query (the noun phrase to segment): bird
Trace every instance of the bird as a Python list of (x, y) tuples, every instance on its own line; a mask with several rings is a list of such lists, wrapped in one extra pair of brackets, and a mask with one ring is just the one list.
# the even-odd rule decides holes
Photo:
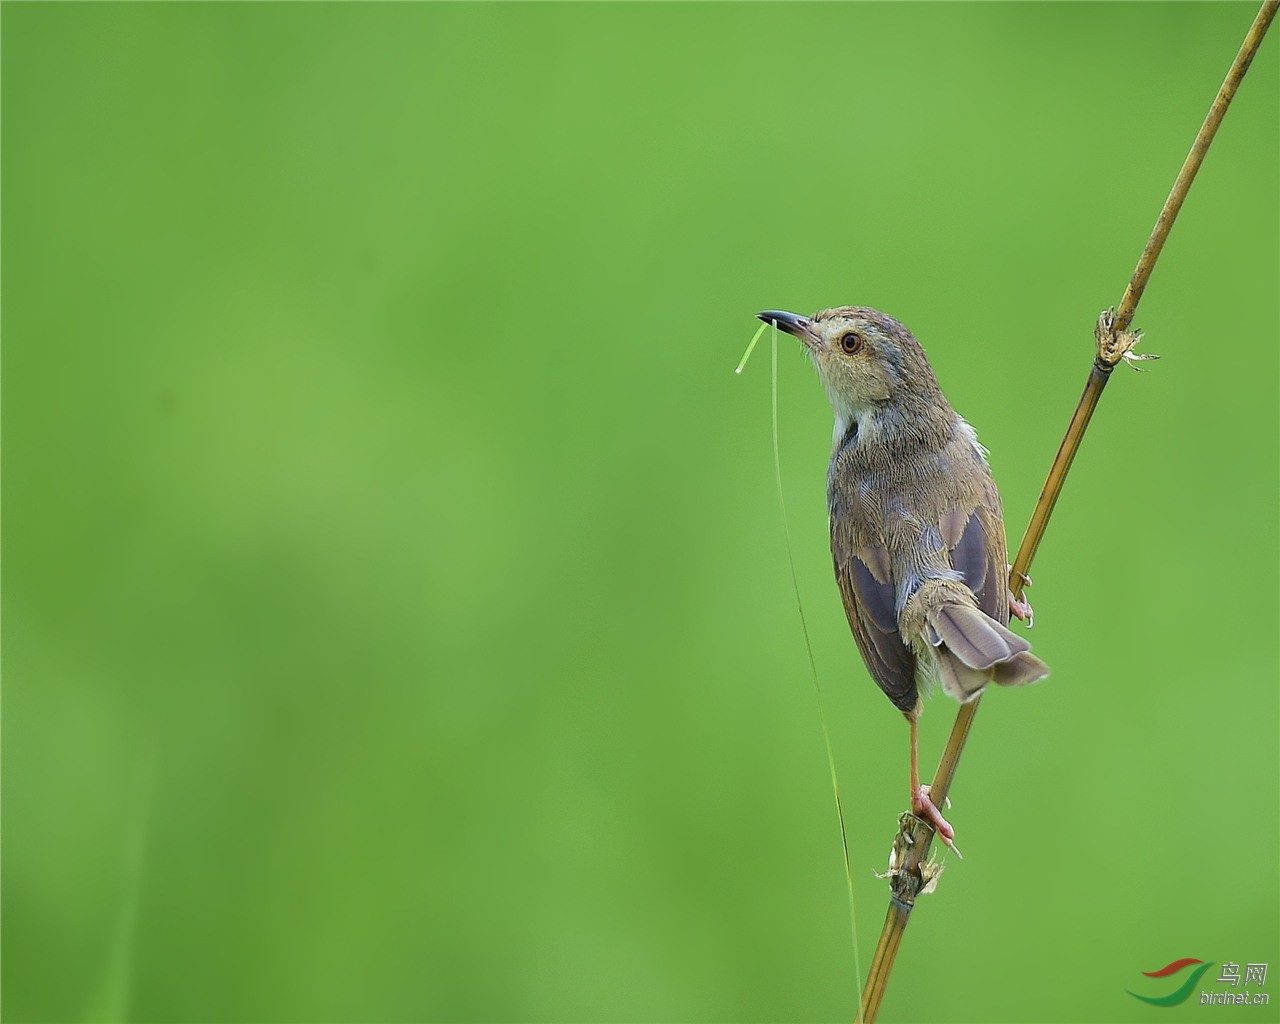
[(868, 306), (844, 306), (818, 311), (811, 318), (775, 309), (758, 313), (758, 318), (799, 339), (813, 363), (836, 418), (827, 482), (831, 556), (838, 587), (851, 631), (870, 675), (910, 724), (910, 788), (912, 813), (928, 821), (946, 844), (954, 849), (954, 831), (919, 779), (918, 744), (921, 695), (936, 686), (963, 704), (977, 698), (989, 683), (1016, 687), (1046, 678), (1049, 667), (1032, 653), (1028, 642), (1008, 629), (1011, 614), (1031, 624), (1031, 607), (1009, 591), (1007, 552), (1001, 501), (977, 432), (948, 404), (922, 345), (899, 320)]

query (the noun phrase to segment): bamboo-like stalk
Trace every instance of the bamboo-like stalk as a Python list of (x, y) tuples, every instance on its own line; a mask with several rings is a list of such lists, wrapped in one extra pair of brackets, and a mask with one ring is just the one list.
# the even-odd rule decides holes
[[(1178, 213), (1219, 126), (1280, 5), (1280, 0), (1264, 0), (1185, 160), (1116, 311), (1103, 311), (1095, 328), (1096, 353), (1084, 389), (1055, 458), (1010, 571), (1009, 587), (1020, 598), (1027, 575), (1082, 439), (1114, 367), (1121, 361), (1149, 358), (1132, 353), (1141, 333), (1129, 331), (1137, 306)], [(890, 876), (891, 896), (885, 923), (874, 956), (856, 1021), (871, 1024), (875, 1021), (917, 895), (930, 882), (927, 858), (934, 834), (929, 824), (908, 813), (902, 815)], [(931, 798), (941, 807), (947, 797), (981, 697), (961, 706), (930, 788)]]

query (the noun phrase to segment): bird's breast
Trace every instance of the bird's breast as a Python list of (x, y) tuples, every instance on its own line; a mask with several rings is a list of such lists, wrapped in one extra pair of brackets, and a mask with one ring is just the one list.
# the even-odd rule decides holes
[(970, 428), (957, 417), (953, 428), (946, 437), (904, 437), (896, 450), (881, 444), (868, 444), (864, 437), (852, 436), (833, 453), (828, 472), (828, 499), (833, 552), (882, 548), (889, 564), (900, 608), (925, 578), (955, 578), (942, 529), (943, 522), (958, 517), (961, 522), (994, 491), (987, 465)]

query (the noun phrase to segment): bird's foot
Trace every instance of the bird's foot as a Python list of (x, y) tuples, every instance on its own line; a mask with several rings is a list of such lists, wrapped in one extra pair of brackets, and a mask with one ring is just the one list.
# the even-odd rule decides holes
[(912, 795), (912, 812), (918, 817), (928, 822), (945, 844), (953, 850), (959, 858), (963, 860), (963, 856), (953, 842), (954, 829), (942, 814), (929, 795), (930, 786), (921, 784)]
[[(1025, 598), (1025, 593), (1018, 599), (1010, 589), (1009, 596), (1010, 615), (1025, 622), (1028, 628), (1033, 627), (1033, 610), (1030, 604)], [(1019, 573), (1022, 583), (1021, 590), (1032, 587), (1032, 578), (1025, 573)], [(1009, 563), (1007, 571), (1011, 573), (1014, 566)]]
[(1024, 597), (1020, 599), (1016, 597), (1010, 591), (1009, 598), (1010, 615), (1026, 623), (1028, 628), (1033, 627), (1034, 613), (1031, 605)]
[[(1030, 604), (1025, 598), (1025, 592), (1022, 598), (1017, 598), (1011, 590), (1009, 596), (1010, 615), (1026, 623), (1028, 628), (1033, 627), (1033, 610)], [(1024, 573), (1020, 573), (1023, 590), (1032, 586), (1032, 578)], [(1008, 567), (1008, 571), (1013, 572), (1011, 563)]]

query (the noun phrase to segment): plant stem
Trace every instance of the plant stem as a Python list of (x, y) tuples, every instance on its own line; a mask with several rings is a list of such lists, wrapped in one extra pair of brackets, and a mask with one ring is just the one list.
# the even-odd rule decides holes
[[(1193, 143), (1116, 311), (1103, 311), (1095, 330), (1096, 353), (1086, 384), (1051, 468), (1010, 571), (1009, 587), (1020, 598), (1026, 578), (1088, 424), (1117, 362), (1137, 358), (1131, 352), (1140, 335), (1129, 331), (1137, 306), (1174, 222), (1212, 140), (1280, 4), (1280, 0), (1264, 1)], [(924, 821), (904, 813), (894, 849), (904, 854), (893, 862), (890, 903), (882, 933), (874, 955), (857, 1020), (869, 1024), (875, 1021), (917, 895), (926, 886), (927, 858), (934, 833)], [(981, 697), (961, 706), (933, 780), (929, 794), (938, 806), (944, 805)]]
[(1189, 189), (1220, 124), (1280, 5), (1279, 0), (1265, 0), (1260, 9), (1197, 135), (1167, 199), (1118, 308), (1115, 320), (1118, 332), (1127, 330), (1158, 257)]

